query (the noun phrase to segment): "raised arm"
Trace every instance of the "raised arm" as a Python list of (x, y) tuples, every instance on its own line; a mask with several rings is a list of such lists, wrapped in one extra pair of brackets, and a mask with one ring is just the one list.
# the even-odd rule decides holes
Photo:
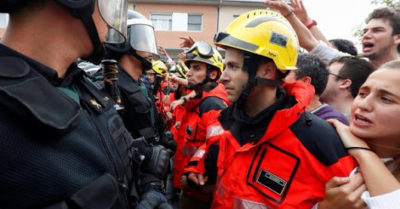
[(317, 22), (310, 17), (309, 16), (307, 11), (305, 7), (304, 8), (303, 0), (290, 0), (291, 2), (291, 6), (293, 10), (293, 11), (298, 18), (310, 31), (316, 39), (324, 42), (328, 45), (330, 46), (331, 45), (323, 33), (322, 33), (317, 25)]
[[(296, 33), (299, 39), (300, 46), (308, 51), (312, 54), (320, 58), (323, 62), (327, 64), (334, 58), (342, 56), (349, 56), (348, 54), (340, 52), (334, 48), (330, 47), (322, 41), (317, 40), (308, 28), (301, 22), (299, 18), (295, 15), (293, 10), (288, 4), (281, 0), (265, 0), (265, 5), (277, 10), (283, 15), (284, 15), (289, 22), (292, 26)], [(303, 19), (304, 17), (304, 11), (303, 13)], [(315, 29), (313, 25), (313, 31)]]

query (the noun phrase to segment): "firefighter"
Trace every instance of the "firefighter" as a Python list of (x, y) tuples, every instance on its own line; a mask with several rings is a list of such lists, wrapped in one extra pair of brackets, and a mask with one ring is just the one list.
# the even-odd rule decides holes
[[(206, 132), (208, 125), (215, 121), (219, 111), (227, 107), (228, 102), (227, 95), (223, 86), (217, 82), (223, 70), (222, 58), (219, 52), (209, 44), (203, 41), (196, 41), (186, 53), (185, 65), (190, 69), (186, 74), (188, 83), (188, 88), (194, 91), (195, 96), (190, 98), (182, 97), (184, 110), (182, 120), (178, 132), (178, 139), (174, 138), (178, 143), (178, 148), (175, 155), (174, 174), (174, 182), (176, 187), (181, 188), (180, 179), (183, 173), (183, 169), (197, 149), (201, 145), (205, 142), (206, 136)], [(192, 207), (208, 208), (210, 201), (210, 191), (184, 190), (181, 194), (180, 203), (180, 208), (186, 208), (190, 205), (196, 205)]]
[(314, 93), (312, 86), (304, 83), (282, 83), (283, 79), (290, 70), (295, 70), (298, 53), (298, 41), (297, 36), (284, 17), (272, 10), (254, 10), (241, 15), (237, 18), (222, 32), (215, 36), (215, 43), (226, 50), (224, 63), (225, 68), (220, 80), (226, 89), (229, 100), (234, 103), (220, 113), (219, 124), (207, 128), (207, 147), (196, 153), (187, 170), (189, 181), (197, 185), (204, 185), (208, 178), (217, 179), (215, 191), (211, 208), (311, 208), (314, 204), (323, 199), (326, 182), (334, 176), (348, 176), (355, 166), (355, 162), (346, 152), (335, 130), (326, 122), (310, 113), (304, 111)]

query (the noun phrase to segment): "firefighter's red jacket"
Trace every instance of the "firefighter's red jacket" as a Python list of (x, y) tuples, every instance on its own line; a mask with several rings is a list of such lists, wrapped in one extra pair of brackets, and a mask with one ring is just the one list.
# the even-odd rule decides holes
[(201, 145), (205, 142), (206, 132), (208, 126), (217, 122), (220, 110), (226, 107), (229, 102), (227, 98), (227, 94), (223, 85), (215, 83), (210, 85), (210, 87), (203, 90), (201, 97), (192, 99), (185, 103), (183, 116), (181, 120), (176, 139), (177, 145), (177, 150), (175, 154), (174, 167), (174, 175), (173, 179), (175, 188), (181, 188), (180, 177), (182, 176), (184, 168), (198, 148)]
[(229, 130), (229, 127), (223, 126), (223, 120), (218, 126), (210, 127), (205, 151), (198, 151), (191, 161), (197, 161), (194, 166), (186, 168), (184, 172), (191, 172), (204, 173), (204, 164), (200, 159), (204, 159), (210, 146), (219, 145), (217, 163), (218, 173), (212, 208), (217, 209), (231, 208), (235, 209), (258, 208), (308, 209), (323, 199), (325, 185), (333, 176), (347, 176), (355, 168), (356, 164), (352, 157), (347, 154), (335, 130), (329, 124), (310, 113), (303, 111), (313, 96), (308, 92), (313, 92), (312, 86), (297, 82), (290, 84), (283, 84), (287, 94), (295, 97), (297, 103), (289, 108), (279, 109), (273, 116), (264, 135), (255, 143), (247, 143), (241, 146)]

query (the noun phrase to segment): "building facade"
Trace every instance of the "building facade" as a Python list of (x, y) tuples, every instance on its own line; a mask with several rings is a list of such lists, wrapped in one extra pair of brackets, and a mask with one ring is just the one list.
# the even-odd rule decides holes
[(171, 57), (176, 58), (176, 55), (183, 52), (179, 45), (182, 41), (181, 37), (191, 37), (195, 40), (202, 40), (212, 44), (215, 33), (224, 30), (233, 19), (246, 12), (255, 9), (266, 8), (262, 0), (132, 0), (129, 7), (141, 13), (154, 23), (156, 37), (158, 46), (163, 46)]

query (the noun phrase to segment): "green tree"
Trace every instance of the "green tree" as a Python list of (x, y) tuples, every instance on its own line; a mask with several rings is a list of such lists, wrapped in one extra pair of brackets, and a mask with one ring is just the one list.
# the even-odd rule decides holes
[(377, 5), (385, 5), (389, 7), (400, 9), (400, 0), (372, 0), (371, 3)]

